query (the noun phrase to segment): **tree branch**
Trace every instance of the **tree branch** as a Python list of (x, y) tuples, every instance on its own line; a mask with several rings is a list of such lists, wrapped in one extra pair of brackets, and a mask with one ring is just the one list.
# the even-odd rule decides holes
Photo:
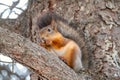
[[(18, 9), (22, 11), (25, 11), (23, 9), (15, 6), (14, 8)], [(0, 5), (3, 5), (9, 7), (13, 7), (2, 3), (0, 3)]]
[(0, 52), (3, 53), (8, 56), (23, 64), (24, 65), (25, 65), (38, 74), (41, 75), (50, 80), (78, 80), (78, 77), (74, 71), (72, 70), (60, 60), (55, 56), (51, 54), (53, 53), (48, 53), (45, 49), (33, 43), (29, 40), (25, 38), (20, 35), (9, 31), (10, 30), (4, 29), (0, 27)]

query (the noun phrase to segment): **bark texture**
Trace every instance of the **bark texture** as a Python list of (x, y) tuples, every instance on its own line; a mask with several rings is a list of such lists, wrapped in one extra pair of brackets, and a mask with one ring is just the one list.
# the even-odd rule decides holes
[(46, 50), (31, 42), (30, 40), (26, 39), (23, 37), (15, 33), (14, 33), (2, 28), (0, 28), (0, 53), (4, 53), (4, 55), (6, 55), (25, 65), (32, 70), (44, 78), (45, 78), (49, 80), (78, 80), (78, 77), (76, 73), (69, 68), (56, 57), (52, 55), (53, 54), (46, 51)]
[[(96, 80), (119, 80), (120, 76), (120, 1), (118, 0), (57, 0), (56, 4), (57, 4), (54, 10), (55, 12), (64, 18), (68, 20), (69, 24), (73, 25), (73, 27), (79, 34), (83, 35), (85, 45), (84, 45), (87, 49), (87, 53), (89, 63), (88, 63), (91, 76), (91, 78), (89, 79)], [(34, 42), (39, 42), (39, 39), (37, 39), (38, 35), (38, 33), (37, 33), (39, 29), (37, 23), (36, 25), (37, 19), (38, 17), (42, 16), (43, 12), (48, 10), (48, 0), (29, 0), (28, 9), (22, 14), (19, 17), (15, 23), (15, 28), (13, 29), (9, 29), (13, 31), (13, 32), (17, 31), (15, 32), (19, 33), (25, 37), (29, 38)], [(5, 27), (8, 28), (14, 28), (12, 27)], [(66, 31), (66, 33), (71, 33), (67, 31)], [(0, 49), (2, 49), (3, 45)], [(73, 34), (70, 35), (74, 36)], [(2, 35), (0, 38), (1, 39)], [(23, 62), (25, 61), (20, 61)], [(82, 34), (81, 32), (82, 30)]]

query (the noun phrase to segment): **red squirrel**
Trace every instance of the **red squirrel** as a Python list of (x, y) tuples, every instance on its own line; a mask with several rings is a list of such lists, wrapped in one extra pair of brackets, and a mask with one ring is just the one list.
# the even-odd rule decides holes
[(52, 20), (50, 25), (48, 25), (48, 26), (41, 29), (40, 32), (40, 36), (41, 40), (40, 45), (44, 47), (45, 48), (50, 51), (54, 51), (55, 54), (62, 60), (70, 67), (76, 72), (80, 72), (78, 71), (83, 68), (82, 61), (81, 62), (82, 54), (80, 47), (75, 43), (76, 42), (70, 39), (66, 38), (58, 31), (56, 26), (58, 26), (58, 24), (54, 21), (56, 20)]

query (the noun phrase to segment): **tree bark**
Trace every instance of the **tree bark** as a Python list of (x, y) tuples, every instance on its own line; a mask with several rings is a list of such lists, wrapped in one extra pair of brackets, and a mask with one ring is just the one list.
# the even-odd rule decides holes
[[(94, 80), (119, 80), (120, 74), (120, 50), (120, 27), (120, 1), (118, 0), (57, 0), (56, 6), (54, 11), (61, 16), (66, 19), (67, 19), (70, 24), (72, 24), (74, 29), (80, 33), (81, 31), (84, 32), (84, 36), (85, 40), (84, 40), (86, 44), (84, 45), (87, 47), (88, 51), (87, 50), (88, 54), (89, 58), (88, 58), (90, 69), (91, 70), (93, 70), (92, 74), (93, 74), (91, 78)], [(30, 38), (32, 37), (33, 39), (35, 38), (34, 31), (36, 31), (35, 28), (37, 27), (36, 23), (38, 15), (41, 15), (41, 12), (47, 8), (48, 6), (48, 0), (29, 0), (28, 8), (24, 14), (19, 17), (18, 18), (16, 21), (16, 28), (18, 32), (19, 33), (25, 37)], [(36, 42), (38, 41), (34, 40), (32, 41)], [(70, 33), (68, 32), (66, 31), (66, 33)], [(8, 28), (9, 30), (9, 27), (5, 27)], [(13, 29), (10, 30), (14, 31)], [(75, 36), (72, 34), (71, 34), (71, 35)]]
[(78, 78), (77, 74), (61, 61), (55, 56), (48, 52), (44, 49), (33, 43), (28, 39), (26, 39), (18, 34), (14, 33), (2, 28), (0, 28), (0, 52), (4, 54), (2, 55), (6, 55), (12, 58), (26, 66), (32, 70), (45, 78), (49, 80), (78, 80)]

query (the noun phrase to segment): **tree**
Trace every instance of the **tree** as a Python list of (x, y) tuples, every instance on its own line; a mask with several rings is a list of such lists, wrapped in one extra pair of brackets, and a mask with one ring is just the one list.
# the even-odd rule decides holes
[[(118, 0), (83, 0), (67, 0), (63, 1), (61, 0), (57, 0), (55, 4), (58, 4), (54, 7), (54, 11), (59, 15), (68, 20), (69, 24), (73, 25), (75, 30), (79, 32), (80, 35), (83, 35), (84, 40), (83, 38), (85, 44), (83, 46), (87, 48), (88, 62), (89, 67), (88, 68), (88, 72), (84, 74), (80, 73), (84, 75), (84, 79), (87, 74), (91, 79), (96, 80), (118, 80), (120, 76), (120, 57), (119, 43), (120, 38), (119, 33), (120, 35), (120, 26), (119, 28), (120, 22), (119, 14), (120, 12), (119, 8), (120, 6), (120, 1)], [(3, 20), (2, 18), (0, 23), (2, 28), (0, 28), (0, 50), (4, 55), (5, 53), (8, 55), (12, 58), (22, 63), (31, 69), (36, 73), (38, 73), (35, 75), (40, 75), (42, 79), (59, 80), (64, 80), (62, 79), (69, 80), (78, 80), (82, 77), (78, 78), (76, 74), (71, 70), (63, 63), (56, 57), (54, 59), (52, 54), (48, 54), (47, 51), (37, 45), (38, 41), (38, 31), (37, 33), (38, 27), (36, 23), (38, 19), (38, 17), (41, 17), (43, 12), (48, 10), (49, 6), (48, 0), (29, 0), (28, 4), (28, 8), (16, 19), (18, 20)], [(10, 45), (8, 44), (12, 43), (12, 39), (17, 43), (15, 44)], [(12, 33), (9, 31), (2, 29), (6, 28), (12, 31)], [(30, 41), (24, 38), (28, 38), (32, 41)], [(4, 23), (6, 23), (11, 23), (8, 25)], [(9, 42), (5, 42), (6, 39)], [(37, 44), (35, 44), (31, 42), (35, 42)], [(12, 48), (16, 46), (16, 49)], [(51, 61), (46, 61), (49, 59)], [(20, 51), (23, 50), (23, 52)], [(10, 22), (12, 21), (13, 23)], [(25, 45), (22, 44), (24, 43)], [(39, 54), (36, 53), (41, 53)], [(47, 66), (45, 67), (42, 66)]]

